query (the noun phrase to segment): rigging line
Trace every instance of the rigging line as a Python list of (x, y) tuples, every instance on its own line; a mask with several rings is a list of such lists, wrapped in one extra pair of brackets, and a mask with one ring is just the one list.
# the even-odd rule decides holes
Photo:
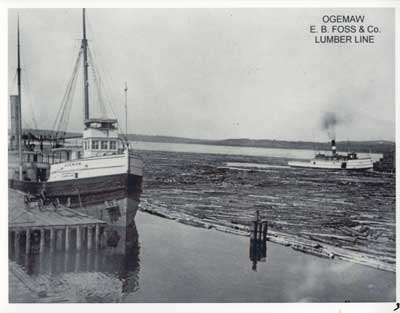
[(67, 106), (66, 115), (65, 125), (65, 129), (66, 131), (66, 126), (68, 125), (70, 114), (72, 107), (72, 103), (74, 99), (77, 82), (77, 72), (79, 68), (80, 61), (78, 59), (77, 66), (75, 73), (73, 77), (74, 77), (72, 81), (71, 86), (70, 92), (67, 100), (70, 105)]
[[(57, 123), (61, 123), (65, 114), (66, 107), (69, 96), (71, 89), (72, 82), (76, 79), (78, 67), (80, 63), (82, 53), (81, 49), (76, 59), (76, 61), (73, 70), (72, 75), (67, 85), (67, 87), (62, 99), (60, 108), (59, 109), (57, 116), (53, 124), (52, 130), (55, 131)], [(56, 129), (58, 130), (61, 128), (59, 127)]]
[(25, 127), (22, 127), (26, 129), (27, 128), (32, 128), (32, 125), (29, 123), (22, 117), (23, 126)]
[(105, 108), (104, 98), (101, 91), (102, 83), (101, 78), (98, 73), (97, 68), (97, 67), (94, 61), (93, 56), (90, 49), (89, 50), (89, 57), (92, 63), (92, 67), (93, 76), (96, 88), (98, 99), (100, 104), (100, 108), (102, 112), (103, 116), (107, 116), (106, 107)]
[[(98, 70), (98, 67), (95, 61), (93, 59), (93, 76), (95, 77), (97, 90), (98, 95), (100, 102), (100, 108), (102, 112), (103, 115), (107, 116), (107, 111), (106, 104), (109, 104), (104, 100), (106, 100), (104, 96), (103, 89), (104, 85), (103, 84), (103, 80), (102, 80)], [(115, 117), (115, 114), (111, 106), (112, 105), (109, 105), (112, 113)], [(91, 53), (91, 58), (93, 58), (93, 56)]]
[(92, 67), (93, 75), (95, 80), (96, 86), (98, 92), (99, 100), (100, 100), (102, 105), (104, 106), (104, 99), (101, 92), (102, 82), (97, 65), (97, 64), (93, 55), (93, 53), (91, 49), (89, 47), (89, 56), (92, 62)]
[[(99, 72), (99, 67), (97, 66), (97, 62), (96, 62), (91, 49), (89, 49), (89, 54), (92, 61), (92, 68), (95, 70), (94, 75), (98, 80), (97, 88), (99, 88), (99, 91), (98, 89), (101, 99), (101, 105), (103, 105), (104, 109), (106, 109), (104, 103), (104, 94), (102, 91), (101, 87), (105, 87), (101, 78), (101, 76)], [(107, 91), (106, 93), (106, 97), (108, 98), (106, 102), (109, 106), (114, 117), (117, 117), (114, 111), (113, 107), (111, 103), (111, 99), (108, 96)]]
[(67, 107), (69, 96), (70, 98), (71, 89), (73, 82), (76, 78), (77, 74), (77, 68), (79, 65), (81, 57), (81, 54), (78, 54), (78, 56), (73, 70), (72, 75), (68, 83), (66, 91), (62, 100), (62, 111), (59, 113), (61, 113), (59, 117), (59, 122), (62, 122), (65, 115), (66, 105)]
[(68, 124), (70, 119), (70, 115), (72, 107), (72, 103), (74, 98), (77, 82), (77, 78), (76, 80), (77, 75), (75, 75), (75, 78), (72, 83), (71, 90), (68, 101), (69, 105), (67, 105), (67, 107), (65, 117), (63, 123), (63, 128), (60, 130), (64, 133), (64, 137), (68, 126)]
[[(115, 113), (113, 104), (112, 104), (113, 102), (110, 96), (111, 95), (110, 80), (107, 81), (107, 80), (109, 76), (104, 74), (102, 77), (106, 77), (104, 78), (106, 79), (101, 81), (104, 82), (103, 86), (104, 86), (106, 98), (107, 98), (107, 102), (110, 107), (111, 110), (114, 116), (117, 117), (117, 116)], [(101, 69), (98, 67), (97, 67), (99, 72), (101, 72)], [(96, 54), (95, 51), (94, 54)], [(107, 73), (107, 70), (106, 71)]]
[(67, 89), (64, 93), (60, 106), (55, 119), (53, 123), (52, 130), (53, 131), (57, 130), (56, 129), (56, 125), (61, 121), (62, 112), (66, 109), (64, 108), (65, 104), (65, 100), (67, 91), (69, 87), (69, 82), (67, 85)]
[[(31, 112), (31, 118), (33, 123), (33, 127), (29, 126), (34, 129), (38, 129), (36, 117), (35, 119), (35, 113), (33, 109), (33, 105), (31, 95), (31, 89), (29, 84), (29, 80), (28, 73), (25, 69), (24, 67), (23, 60), (26, 60), (25, 50), (23, 48), (21, 52), (20, 50), (22, 60), (21, 65), (21, 71), (22, 71), (24, 75), (21, 75), (21, 88), (25, 90), (25, 94), (28, 101), (29, 108)], [(17, 76), (17, 72), (16, 70), (16, 74)]]
[[(65, 107), (65, 102), (66, 94), (68, 91), (66, 90), (64, 95), (55, 120), (54, 121), (52, 128), (52, 131), (58, 131), (59, 127), (59, 123), (60, 124), (62, 120), (62, 116), (64, 115)], [(67, 88), (69, 88), (68, 86)], [(57, 126), (58, 124), (58, 128)]]
[[(72, 78), (71, 76), (68, 82), (67, 87), (67, 88), (64, 94), (58, 111), (55, 119), (52, 126), (52, 131), (54, 131), (56, 130), (56, 126), (57, 124), (60, 120), (61, 115), (64, 109), (63, 107), (65, 104), (66, 92), (67, 94), (68, 87), (71, 81), (73, 76), (75, 75), (73, 69)], [(81, 57), (81, 49), (79, 49), (78, 52), (78, 54), (73, 64), (73, 68), (75, 69), (75, 65), (78, 61), (79, 64), (79, 60)]]
[(12, 86), (14, 89), (17, 84), (17, 71), (15, 71), (14, 76), (12, 80)]
[[(59, 125), (58, 132), (62, 135), (63, 132), (65, 134), (66, 129), (68, 125), (71, 109), (72, 105), (71, 104), (73, 97), (76, 85), (77, 77), (77, 72), (78, 68), (75, 69), (77, 70), (74, 69), (73, 77), (69, 86), (67, 96), (65, 100), (65, 108), (63, 111), (62, 118)], [(76, 63), (79, 65), (80, 62)]]
[(26, 78), (27, 74), (27, 73), (23, 68), (22, 72), (23, 71), (25, 75), (22, 75), (22, 80), (23, 88), (25, 85), (26, 92), (25, 94), (27, 95), (29, 107), (31, 111), (33, 124), (36, 130), (38, 129), (36, 117), (35, 119), (35, 112), (33, 109), (33, 105), (31, 95), (31, 91), (29, 83), (28, 84), (29, 78)]
[[(109, 105), (115, 117), (117, 117), (117, 116), (114, 111), (112, 103), (110, 96), (111, 92), (111, 89), (108, 84), (109, 82), (111, 87), (113, 84), (113, 82), (109, 71), (106, 64), (104, 64), (104, 70), (102, 71), (100, 67), (97, 67), (97, 70), (102, 77), (105, 77), (105, 81), (103, 78), (102, 82), (104, 82), (105, 96), (106, 97), (108, 101), (108, 105)], [(94, 50), (92, 51), (92, 55), (97, 59), (102, 59), (101, 58), (101, 49), (97, 49), (97, 41), (96, 36), (90, 21), (90, 18), (87, 18), (88, 27), (90, 30), (92, 39), (90, 44), (94, 46)], [(109, 74), (107, 75), (101, 75), (105, 73)], [(100, 51), (97, 54), (96, 50)], [(98, 54), (100, 57), (98, 58)]]

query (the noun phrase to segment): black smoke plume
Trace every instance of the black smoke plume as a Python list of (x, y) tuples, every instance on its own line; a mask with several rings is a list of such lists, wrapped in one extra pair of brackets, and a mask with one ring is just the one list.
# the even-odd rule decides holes
[(326, 112), (323, 114), (322, 121), (322, 129), (327, 131), (328, 135), (331, 140), (335, 140), (336, 138), (336, 127), (341, 121), (339, 117), (333, 112)]

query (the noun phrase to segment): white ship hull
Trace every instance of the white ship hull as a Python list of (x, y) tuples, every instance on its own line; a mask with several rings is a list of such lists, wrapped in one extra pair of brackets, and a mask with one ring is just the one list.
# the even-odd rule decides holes
[(291, 161), (287, 164), (292, 167), (303, 168), (325, 169), (338, 170), (368, 170), (373, 168), (373, 161), (369, 157), (364, 159), (346, 160), (321, 160), (313, 159), (309, 161)]
[(143, 161), (139, 158), (131, 154), (130, 155), (127, 149), (123, 154), (100, 156), (91, 157), (73, 160), (51, 165), (50, 170), (50, 175), (47, 181), (48, 183), (59, 181), (71, 180), (123, 174), (132, 174), (138, 176), (143, 176)]

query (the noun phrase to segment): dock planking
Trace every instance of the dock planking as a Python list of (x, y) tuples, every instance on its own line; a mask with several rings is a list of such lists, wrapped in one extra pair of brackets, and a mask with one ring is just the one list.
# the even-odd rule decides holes
[(93, 218), (80, 212), (68, 208), (62, 205), (54, 206), (53, 204), (45, 205), (40, 208), (35, 205), (29, 207), (26, 207), (23, 201), (24, 193), (15, 190), (9, 189), (9, 229), (22, 228), (60, 227), (71, 226), (82, 226), (99, 224), (106, 225), (106, 222), (102, 220)]
[(88, 250), (101, 248), (104, 244), (107, 224), (105, 221), (91, 217), (76, 210), (73, 210), (57, 203), (53, 203), (44, 205), (40, 201), (34, 202), (24, 201), (25, 193), (9, 189), (9, 223), (8, 228), (9, 236), (10, 252), (17, 256), (24, 250), (26, 255), (37, 249), (41, 253), (47, 250), (53, 251), (54, 249), (67, 251), (71, 249), (80, 250), (85, 247)]

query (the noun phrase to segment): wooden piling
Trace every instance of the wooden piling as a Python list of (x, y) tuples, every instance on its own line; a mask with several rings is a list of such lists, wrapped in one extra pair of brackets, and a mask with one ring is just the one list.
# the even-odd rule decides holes
[(266, 221), (264, 222), (263, 237), (263, 241), (266, 241), (267, 240), (268, 226), (268, 222)]
[(99, 248), (103, 248), (104, 246), (103, 242), (104, 240), (104, 227), (99, 227), (99, 240), (98, 238), (99, 244)]
[(90, 226), (88, 226), (87, 229), (87, 249), (90, 250), (92, 249), (92, 243), (93, 237), (92, 239), (93, 233), (93, 228)]
[(254, 223), (253, 226), (253, 239), (256, 240), (257, 240), (257, 234), (258, 222), (256, 221), (252, 222)]
[(79, 226), (77, 226), (76, 229), (76, 249), (79, 251), (81, 248), (81, 230)]
[(63, 234), (63, 230), (61, 229), (56, 229), (56, 250), (62, 250), (62, 244)]
[(54, 247), (55, 235), (55, 230), (54, 228), (50, 228), (50, 251), (53, 251)]
[(15, 257), (17, 258), (19, 254), (19, 237), (20, 239), (19, 231), (15, 231), (14, 242)]
[(31, 232), (29, 228), (27, 229), (26, 230), (26, 245), (25, 249), (26, 255), (29, 255), (30, 253), (30, 238)]
[(96, 224), (95, 229), (95, 249), (98, 249), (99, 247), (100, 228), (99, 224)]
[(42, 253), (44, 251), (45, 243), (45, 230), (43, 227), (40, 231), (40, 252)]
[(65, 251), (69, 251), (70, 245), (69, 239), (70, 237), (70, 231), (69, 227), (66, 227), (65, 230)]
[[(49, 244), (50, 251), (64, 249), (67, 251), (74, 247), (79, 251), (83, 246), (93, 250), (94, 244), (97, 249), (100, 245), (102, 230), (101, 228), (108, 224), (105, 221), (91, 217), (75, 210), (72, 210), (62, 205), (59, 206), (55, 212), (53, 206), (48, 205), (44, 205), (41, 210), (30, 210), (28, 214), (24, 214), (27, 209), (19, 207), (12, 211), (12, 215), (9, 219), (8, 229), (11, 234), (9, 239), (10, 251), (10, 257), (13, 254), (19, 255), (21, 251), (20, 242), (20, 238), (23, 231), (27, 239), (22, 248), (25, 252), (29, 253), (32, 248), (32, 243), (30, 239), (34, 234), (36, 240), (40, 241), (40, 252), (44, 252)], [(50, 245), (48, 242), (47, 233), (48, 229), (50, 232)], [(75, 232), (76, 228), (76, 237), (74, 236)]]

